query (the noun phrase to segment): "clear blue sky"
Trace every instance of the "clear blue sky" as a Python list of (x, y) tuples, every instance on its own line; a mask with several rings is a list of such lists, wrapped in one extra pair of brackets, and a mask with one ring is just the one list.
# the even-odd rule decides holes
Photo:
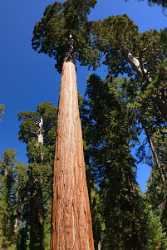
[[(1, 12), (0, 19), (0, 29), (1, 33), (0, 40), (0, 81), (1, 85), (0, 98), (0, 103), (6, 104), (6, 112), (4, 118), (0, 123), (0, 154), (7, 148), (16, 148), (18, 161), (26, 161), (25, 145), (18, 141), (17, 135), (19, 126), (17, 119), (17, 113), (21, 111), (33, 111), (39, 103), (49, 101), (56, 105), (57, 102), (60, 78), (54, 67), (54, 61), (46, 56), (38, 54), (32, 50), (31, 45), (32, 30), (35, 24), (41, 17), (46, 6), (53, 1), (45, 0), (37, 0), (33, 1), (21, 0), (14, 1), (8, 0), (0, 0), (0, 7)], [(99, 19), (111, 15), (123, 14), (126, 13), (139, 27), (141, 31), (147, 30), (151, 28), (159, 29), (167, 26), (167, 18), (163, 15), (161, 7), (149, 7), (146, 1), (129, 0), (128, 2), (121, 0), (99, 0), (97, 5), (90, 16), (91, 19)], [(86, 80), (89, 74), (86, 69), (78, 67), (78, 83), (81, 94), (85, 93), (84, 92)], [(149, 172), (148, 167), (140, 167), (138, 173), (138, 180), (143, 191)]]

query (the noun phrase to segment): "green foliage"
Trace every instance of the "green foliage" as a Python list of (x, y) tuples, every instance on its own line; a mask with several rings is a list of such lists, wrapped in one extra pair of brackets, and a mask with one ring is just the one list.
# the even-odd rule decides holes
[[(105, 228), (105, 222), (103, 214), (103, 201), (100, 194), (98, 189), (94, 186), (92, 186), (90, 191), (89, 192), (90, 198), (90, 202), (92, 214), (92, 222), (94, 238), (95, 249), (98, 249), (98, 245), (101, 244), (102, 246), (104, 238), (106, 226)], [(89, 179), (88, 179), (89, 181), (91, 180)]]
[[(100, 238), (96, 230), (95, 241), (99, 243), (99, 237), (103, 242), (104, 249), (147, 249), (145, 248), (147, 241), (147, 216), (144, 210), (144, 202), (139, 192), (135, 179), (136, 169), (134, 160), (131, 156), (129, 148), (130, 131), (128, 128), (128, 115), (124, 101), (120, 97), (120, 82), (115, 80), (107, 79), (104, 81), (95, 75), (91, 75), (88, 81), (87, 90), (87, 95), (85, 99), (83, 110), (83, 118), (87, 123), (87, 129), (85, 133), (87, 144), (89, 168), (99, 192), (101, 203), (101, 214), (100, 219), (97, 212), (98, 206), (98, 200), (96, 197), (97, 205), (93, 208), (94, 212), (94, 221), (100, 223), (101, 233)], [(140, 219), (138, 216), (140, 213)]]
[(55, 3), (47, 7), (41, 20), (36, 25), (34, 29), (32, 43), (33, 48), (40, 53), (45, 53), (52, 57), (56, 60), (56, 68), (61, 71), (63, 61), (68, 57), (68, 53), (70, 48), (69, 41), (70, 33), (73, 37), (74, 41), (74, 49), (75, 53), (73, 57), (78, 60), (84, 65), (90, 64), (95, 66), (98, 56), (97, 50), (93, 45), (91, 39), (89, 30), (90, 28), (90, 24), (87, 17), (90, 12), (90, 9), (95, 6), (97, 0), (85, 0), (87, 1), (80, 0), (76, 2), (75, 0), (69, 0), (62, 3), (55, 2)]
[(106, 53), (106, 55), (109, 53), (116, 52), (113, 50), (117, 49), (118, 50), (125, 49), (133, 50), (134, 48), (134, 41), (135, 43), (138, 36), (138, 28), (130, 18), (126, 15), (121, 15), (119, 16), (111, 16), (103, 20), (97, 21), (98, 22), (93, 22), (92, 26), (92, 30), (91, 30), (95, 37), (96, 45), (102, 52)]
[(147, 250), (153, 250), (157, 249), (166, 250), (167, 248), (167, 240), (166, 235), (163, 231), (162, 226), (160, 219), (160, 218), (157, 214), (153, 212), (150, 206), (148, 204), (146, 209), (148, 214), (148, 230), (149, 238), (147, 246)]
[[(153, 211), (160, 216), (160, 219), (162, 224), (163, 232), (167, 233), (167, 222), (166, 224), (167, 218), (166, 210), (167, 206), (167, 195), (166, 191), (167, 183), (166, 175), (167, 165), (167, 159), (166, 155), (167, 149), (167, 144), (166, 129), (163, 129), (153, 135), (153, 140), (157, 153), (161, 168), (161, 172), (160, 173), (159, 169), (156, 164), (154, 164), (151, 176), (148, 184), (147, 197), (148, 201), (152, 204)], [(161, 173), (163, 173), (165, 177), (165, 182), (162, 182)]]
[(4, 152), (2, 159), (0, 163), (0, 183), (1, 187), (0, 194), (0, 245), (1, 243), (0, 248), (5, 248), (14, 249), (13, 241), (16, 239), (15, 225), (16, 217), (16, 208), (15, 210), (16, 202), (16, 196), (14, 179), (15, 175), (15, 163), (16, 165), (15, 156), (15, 151), (9, 149)]
[(28, 180), (27, 186), (28, 185), (29, 205), (28, 221), (29, 228), (30, 240), (29, 249), (32, 250), (44, 250), (44, 204), (42, 191), (41, 184), (41, 180), (38, 173), (41, 171), (40, 166), (35, 164), (36, 165), (30, 165), (29, 167)]
[[(33, 163), (34, 162), (36, 163), (41, 161), (41, 155), (42, 153), (43, 162), (47, 163), (53, 161), (54, 157), (55, 140), (56, 136), (55, 132), (56, 130), (57, 108), (53, 107), (51, 103), (42, 103), (37, 107), (37, 111), (35, 112), (22, 112), (18, 114), (18, 118), (21, 123), (20, 126), (19, 135), (19, 139), (25, 143), (27, 144), (27, 152), (29, 160), (29, 162)], [(37, 140), (37, 136), (39, 132), (39, 128), (38, 124), (41, 117), (43, 118), (43, 127), (44, 145), (42, 145), (38, 144)]]
[[(160, 32), (153, 30), (147, 31), (143, 33), (139, 33), (136, 25), (125, 15), (121, 16), (109, 17), (101, 21), (93, 22), (91, 31), (94, 37), (96, 46), (103, 55), (103, 63), (107, 65), (109, 74), (111, 76), (123, 75), (127, 79), (125, 82), (125, 98), (127, 98), (127, 102), (131, 112), (135, 112), (137, 114), (134, 118), (148, 128), (148, 127), (152, 127), (162, 124), (167, 119), (166, 112), (167, 107), (166, 98), (166, 91), (167, 87), (166, 82), (166, 74), (167, 76), (166, 68), (167, 48), (166, 44), (167, 38), (166, 33), (166, 29), (160, 31)], [(130, 61), (128, 56), (129, 52), (137, 60), (140, 65), (140, 70), (136, 67)]]
[[(18, 243), (19, 249), (25, 249), (36, 250), (49, 249), (50, 230), (51, 210), (52, 184), (52, 168), (54, 157), (54, 152), (56, 136), (56, 129), (57, 109), (50, 103), (43, 103), (38, 106), (36, 112), (25, 112), (19, 113), (18, 117), (20, 122), (19, 139), (26, 143), (27, 147), (27, 151), (29, 162), (29, 164), (26, 175), (26, 181), (24, 186), (20, 191), (20, 201), (22, 202), (23, 206), (21, 214), (24, 215), (22, 219), (25, 225), (21, 232), (22, 237), (18, 238)], [(39, 128), (38, 124), (41, 117), (43, 118), (43, 130), (44, 144), (39, 143), (37, 136), (39, 132)]]
[(28, 179), (27, 170), (27, 166), (24, 165), (20, 163), (16, 165), (16, 178), (15, 176), (16, 186), (17, 204), (16, 208), (17, 224), (16, 230), (17, 234), (17, 238), (16, 247), (17, 250), (27, 250), (27, 240), (28, 236), (27, 229), (27, 225), (26, 220), (27, 222), (28, 203), (29, 199), (27, 193), (27, 185)]

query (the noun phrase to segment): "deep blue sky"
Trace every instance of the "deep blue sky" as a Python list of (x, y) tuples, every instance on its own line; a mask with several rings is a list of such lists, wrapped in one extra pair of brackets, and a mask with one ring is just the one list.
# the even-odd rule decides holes
[[(0, 7), (1, 12), (0, 19), (0, 80), (1, 85), (0, 98), (0, 103), (6, 104), (6, 112), (4, 117), (0, 124), (0, 155), (7, 148), (16, 148), (18, 161), (26, 161), (25, 145), (18, 141), (17, 135), (19, 126), (17, 119), (17, 113), (21, 111), (33, 111), (40, 102), (49, 101), (56, 105), (58, 96), (60, 78), (54, 68), (54, 61), (46, 56), (44, 55), (39, 55), (31, 49), (31, 43), (32, 31), (35, 24), (41, 17), (46, 6), (53, 1), (45, 0), (17, 0), (13, 1), (9, 0), (0, 0)], [(151, 28), (159, 29), (167, 26), (167, 18), (163, 15), (161, 7), (149, 7), (146, 1), (143, 2), (135, 0), (130, 0), (126, 2), (123, 0), (99, 0), (97, 5), (90, 16), (91, 19), (99, 19), (111, 15), (118, 15), (126, 13), (139, 27), (142, 32)], [(81, 94), (84, 94), (85, 83), (89, 73), (85, 69), (78, 67), (78, 83)], [(138, 180), (142, 189), (144, 189), (149, 173), (148, 167), (140, 167), (138, 173)]]

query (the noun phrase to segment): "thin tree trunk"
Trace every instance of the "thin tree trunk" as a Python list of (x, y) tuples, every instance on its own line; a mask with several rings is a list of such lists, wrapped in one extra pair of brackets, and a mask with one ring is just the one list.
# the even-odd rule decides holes
[(161, 178), (161, 179), (163, 183), (164, 184), (166, 180), (165, 177), (164, 169), (163, 168), (160, 163), (155, 147), (153, 141), (146, 128), (144, 127), (145, 132), (147, 137), (147, 139), (149, 143), (152, 153), (153, 156), (156, 164), (158, 168)]
[(53, 196), (52, 227), (51, 250), (94, 250), (92, 227), (89, 200), (86, 179), (82, 137), (80, 117), (79, 118), (78, 96), (76, 82), (76, 76), (75, 67), (72, 62), (64, 62), (63, 66), (60, 95), (58, 119), (57, 137), (56, 146), (56, 153), (54, 165)]
[(100, 240), (98, 243), (98, 250), (102, 250), (102, 242)]
[(31, 193), (31, 195), (29, 207), (30, 211), (29, 218), (29, 222), (30, 238), (29, 249), (32, 250), (44, 250), (44, 213), (43, 200), (41, 186), (41, 185), (38, 179), (35, 180), (34, 176), (31, 176), (31, 179), (29, 179), (29, 190)]
[[(166, 178), (165, 170), (161, 164), (159, 160), (158, 155), (156, 151), (156, 149), (154, 145), (154, 143), (146, 128), (144, 128), (145, 130), (146, 135), (150, 145), (152, 153), (153, 156), (158, 169), (163, 186), (161, 192), (163, 192), (165, 195), (164, 199), (161, 203), (160, 205), (161, 209), (161, 211), (160, 215), (162, 216), (162, 214), (165, 209), (167, 201), (167, 196), (166, 191), (167, 187)], [(152, 172), (150, 178), (151, 181), (152, 176)], [(155, 248), (158, 249), (160, 248)]]

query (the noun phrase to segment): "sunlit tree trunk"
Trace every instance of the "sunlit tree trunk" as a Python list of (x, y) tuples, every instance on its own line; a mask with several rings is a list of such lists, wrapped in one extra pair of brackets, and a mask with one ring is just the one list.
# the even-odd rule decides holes
[(72, 62), (64, 62), (62, 73), (59, 107), (58, 120), (56, 152), (54, 167), (53, 196), (52, 227), (52, 238), (51, 242), (52, 246), (52, 250), (93, 250), (94, 248), (89, 201), (86, 179), (82, 137), (81, 126), (78, 103), (78, 96), (76, 82), (76, 76), (75, 67)]

